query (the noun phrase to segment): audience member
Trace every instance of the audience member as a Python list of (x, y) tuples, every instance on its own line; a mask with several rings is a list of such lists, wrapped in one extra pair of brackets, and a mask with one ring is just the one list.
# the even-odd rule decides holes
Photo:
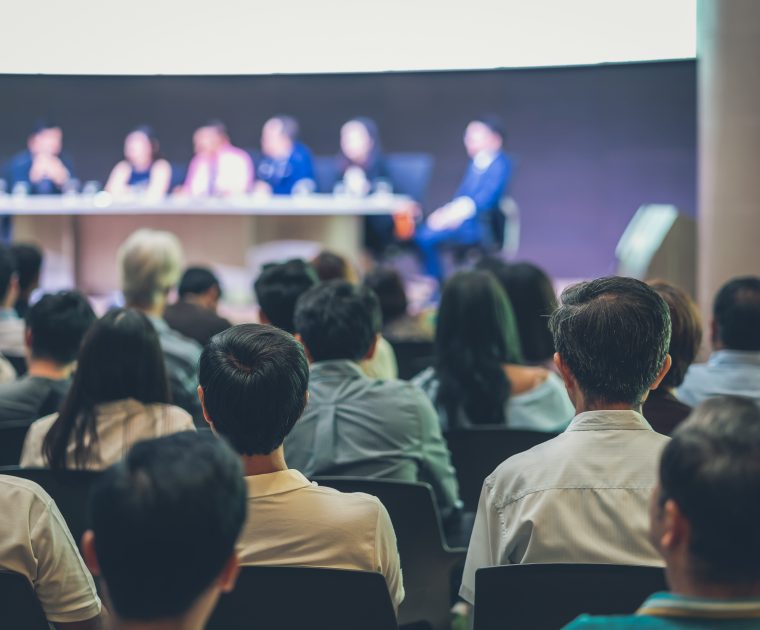
[(269, 119), (262, 128), (261, 141), (262, 158), (258, 166), (258, 179), (254, 187), (256, 191), (279, 195), (289, 195), (300, 188), (311, 193), (315, 188), (313, 163), (311, 153), (307, 147), (298, 141), (299, 126), (297, 121), (289, 116), (279, 115)]
[(358, 281), (358, 275), (354, 267), (344, 256), (330, 251), (324, 250), (319, 253), (311, 262), (312, 267), (314, 268), (321, 282), (325, 282), (338, 279), (347, 281), (356, 284)]
[(182, 409), (169, 404), (170, 397), (163, 357), (157, 334), (148, 318), (138, 311), (127, 309), (114, 309), (92, 325), (85, 336), (71, 387), (58, 412), (37, 420), (29, 428), (21, 454), (21, 466), (28, 467), (102, 469), (119, 460), (136, 441), (167, 434), (194, 429), (192, 418)]
[(124, 158), (112, 169), (104, 190), (117, 197), (137, 193), (143, 193), (152, 198), (160, 198), (166, 195), (171, 184), (172, 170), (170, 163), (161, 156), (159, 141), (152, 127), (145, 125), (141, 125), (132, 130), (126, 137), (124, 144)]
[(15, 311), (14, 306), (19, 294), (19, 280), (15, 258), (10, 247), (5, 245), (0, 245), (0, 353), (14, 361), (14, 367), (26, 369), (23, 358), (25, 354), (24, 333), (24, 322)]
[(511, 175), (511, 163), (503, 151), (505, 136), (503, 124), (497, 117), (488, 115), (471, 121), (465, 131), (464, 142), (470, 161), (466, 172), (453, 200), (431, 213), (417, 232), (416, 239), (422, 253), (426, 272), (439, 280), (443, 277), (439, 249), (442, 244), (475, 245), (487, 248), (500, 247), (504, 228), (504, 217), (499, 208), (500, 201), (508, 186)]
[(23, 318), (27, 314), (32, 293), (39, 287), (40, 276), (43, 259), (43, 254), (40, 248), (33, 244), (15, 243), (10, 247), (16, 264), (19, 287), (18, 295), (14, 307), (19, 317)]
[(691, 407), (678, 400), (673, 394), (683, 381), (687, 370), (696, 357), (702, 342), (702, 328), (701, 319), (697, 306), (685, 291), (665, 281), (653, 281), (648, 284), (667, 302), (670, 312), (672, 330), (669, 351), (672, 361), (671, 367), (659, 387), (651, 392), (643, 407), (643, 415), (656, 431), (668, 435), (690, 414)]
[(379, 301), (383, 320), (382, 334), (391, 344), (400, 342), (423, 341), (432, 341), (434, 337), (434, 314), (428, 310), (414, 315), (409, 313), (407, 296), (403, 280), (399, 272), (393, 268), (380, 266), (368, 272), (364, 279), (364, 284), (376, 293)]
[(96, 318), (93, 311), (85, 297), (75, 291), (63, 291), (58, 293), (45, 295), (31, 307), (26, 317), (27, 374), (15, 382), (0, 384), (0, 421), (33, 420), (57, 412), (70, 387), (72, 374), (84, 336)]
[(204, 627), (221, 594), (233, 590), (238, 573), (235, 545), (246, 516), (245, 490), (239, 462), (229, 447), (212, 436), (185, 433), (136, 444), (124, 459), (106, 471), (93, 490), (89, 506), (91, 529), (83, 537), (83, 552), (90, 569), (102, 578), (109, 606), (114, 615), (113, 630), (154, 630), (161, 628), (180, 630), (198, 630)]
[[(52, 498), (37, 484), (19, 477), (0, 475), (0, 569), (20, 574), (30, 582), (49, 623), (59, 630), (99, 630), (103, 627), (101, 623), (101, 604), (92, 577), (86, 567), (63, 517)], [(24, 630), (20, 628), (10, 628), (6, 617), (0, 625), (9, 630)], [(7, 611), (0, 611), (0, 616), (5, 615)]]
[(60, 194), (65, 186), (71, 180), (73, 170), (71, 162), (63, 152), (63, 133), (61, 127), (54, 123), (47, 121), (39, 121), (34, 128), (27, 141), (27, 149), (17, 154), (10, 160), (8, 168), (9, 183), (12, 190), (20, 185), (26, 187), (28, 194)]
[(207, 421), (217, 433), (226, 438), (242, 457), (248, 494), (248, 519), (238, 545), (241, 564), (250, 564), (328, 567), (380, 572), (385, 576), (391, 595), (397, 607), (403, 599), (403, 588), (394, 531), (388, 514), (378, 499), (364, 494), (346, 494), (311, 483), (297, 470), (288, 468), (282, 443), (303, 412), (307, 400), (309, 369), (303, 348), (290, 334), (267, 325), (249, 324), (235, 327), (215, 337), (201, 357), (199, 394)]
[(148, 229), (140, 229), (131, 234), (119, 249), (118, 256), (121, 273), (122, 290), (128, 307), (136, 309), (146, 314), (157, 332), (163, 351), (170, 384), (173, 402), (191, 413), (196, 420), (201, 421), (201, 413), (196, 393), (198, 362), (202, 348), (198, 343), (171, 329), (163, 317), (169, 293), (179, 280), (182, 266), (182, 248), (176, 236), (168, 232)]
[(251, 188), (254, 177), (254, 168), (250, 155), (242, 149), (232, 145), (225, 125), (219, 121), (211, 121), (196, 130), (193, 137), (195, 155), (189, 166), (183, 192), (193, 196), (227, 196), (247, 193)]
[(254, 291), (260, 308), (259, 317), (261, 322), (270, 324), (292, 334), (295, 332), (295, 325), (293, 320), (296, 304), (301, 295), (311, 288), (319, 283), (319, 279), (313, 267), (301, 259), (294, 259), (286, 262), (266, 265), (254, 284)]
[(379, 309), (376, 296), (369, 290), (343, 281), (332, 281), (310, 289), (298, 302), (295, 315), (296, 330), (311, 363), (309, 399), (304, 415), (286, 440), (285, 447), (292, 464), (306, 475), (335, 474), (429, 482), (433, 488), (444, 516), (451, 514), (460, 506), (457, 480), (435, 410), (422, 392), (410, 383), (397, 380), (380, 380), (367, 377), (357, 363), (365, 358), (371, 358), (377, 342), (375, 317)]
[(517, 263), (509, 264), (498, 258), (488, 256), (478, 263), (477, 268), (492, 272), (504, 289), (512, 305), (516, 319), (524, 359), (528, 365), (539, 365), (553, 370), (554, 343), (548, 325), (549, 317), (557, 307), (557, 300), (554, 288), (550, 279), (542, 269), (530, 263)]
[(750, 276), (732, 279), (720, 289), (714, 301), (711, 328), (711, 338), (713, 351), (706, 364), (692, 365), (687, 371), (683, 382), (678, 388), (676, 394), (680, 401), (693, 406), (710, 397), (721, 395), (736, 395), (750, 398), (760, 404), (760, 277)]
[(164, 318), (171, 328), (205, 346), (215, 334), (227, 329), (232, 325), (228, 320), (217, 315), (218, 304), (222, 294), (221, 286), (217, 277), (210, 269), (202, 267), (190, 267), (184, 272), (178, 287), (179, 300), (166, 308)]
[(661, 451), (670, 439), (653, 431), (640, 412), (649, 390), (657, 387), (671, 366), (668, 350), (671, 326), (667, 304), (656, 292), (640, 281), (628, 278), (610, 277), (578, 284), (563, 291), (561, 305), (549, 321), (557, 350), (556, 363), (578, 414), (563, 434), (505, 461), (485, 480), (468, 553), (460, 595), (469, 602), (474, 602), (475, 570), (487, 566), (522, 563), (603, 563), (645, 565), (658, 565), (662, 561), (649, 540), (647, 520), (649, 497), (656, 484), (656, 465)]
[(567, 629), (603, 628), (610, 630), (649, 628), (661, 630), (682, 630), (704, 628), (727, 630), (750, 630), (760, 627), (760, 500), (760, 411), (752, 401), (734, 397), (720, 397), (702, 403), (688, 420), (675, 431), (672, 440), (664, 450), (659, 469), (659, 486), (653, 494), (650, 515), (650, 537), (665, 561), (670, 593), (659, 593), (648, 598), (634, 616), (616, 617), (582, 617), (569, 625)]
[(574, 415), (574, 409), (561, 380), (555, 373), (540, 367), (524, 366), (515, 316), (508, 297), (493, 275), (485, 270), (456, 273), (446, 284), (439, 309), (435, 340), (435, 364), (412, 381), (422, 389), (436, 406), (444, 430), (467, 427), (479, 424), (505, 424), (511, 428), (544, 431), (560, 431), (565, 429)]

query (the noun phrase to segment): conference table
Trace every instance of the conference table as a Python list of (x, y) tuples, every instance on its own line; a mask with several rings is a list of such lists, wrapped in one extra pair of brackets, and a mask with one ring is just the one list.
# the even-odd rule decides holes
[(251, 195), (223, 198), (197, 198), (176, 196), (157, 199), (136, 196), (128, 199), (114, 199), (105, 191), (88, 195), (26, 196), (0, 195), (0, 215), (14, 215), (14, 241), (37, 242), (45, 251), (48, 286), (74, 286), (91, 295), (105, 295), (117, 290), (119, 283), (116, 255), (119, 246), (131, 232), (141, 227), (168, 230), (176, 234), (182, 242), (187, 264), (210, 265), (238, 280), (247, 293), (250, 281), (262, 264), (284, 257), (310, 256), (323, 247), (353, 258), (361, 254), (364, 216), (394, 213), (410, 202), (410, 198), (383, 192), (362, 198), (321, 194), (290, 196)]

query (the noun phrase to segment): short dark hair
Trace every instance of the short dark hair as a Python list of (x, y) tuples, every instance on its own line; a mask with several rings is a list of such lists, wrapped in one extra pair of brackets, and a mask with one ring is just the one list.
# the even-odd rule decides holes
[(282, 131), (290, 140), (295, 142), (297, 140), (300, 130), (299, 122), (292, 116), (283, 114), (277, 114), (269, 120), (276, 120), (280, 122), (282, 126)]
[(472, 122), (478, 122), (484, 125), (493, 133), (499, 136), (504, 142), (506, 139), (506, 128), (503, 120), (500, 116), (490, 113), (488, 114), (483, 114), (473, 119)]
[(15, 258), (10, 247), (0, 243), (0, 300), (4, 300), (7, 295), (10, 288), (11, 280), (17, 272), (17, 267)]
[(95, 315), (87, 299), (78, 291), (62, 291), (54, 294), (47, 294), (31, 307), (26, 315), (26, 328), (31, 332), (31, 353), (34, 358), (48, 359), (60, 364), (68, 364), (76, 360), (85, 334), (96, 319)]
[(663, 280), (655, 280), (648, 283), (665, 301), (669, 308), (672, 329), (669, 350), (672, 361), (671, 366), (660, 386), (668, 389), (678, 387), (683, 383), (687, 369), (695, 359), (702, 342), (702, 323), (697, 305), (684, 290)]
[(316, 286), (304, 294), (298, 301), (294, 318), (296, 330), (300, 336), (314, 361), (337, 360), (350, 360), (357, 361), (365, 357), (375, 339), (381, 319), (379, 303), (374, 293), (368, 287), (356, 286), (344, 280), (336, 280)]
[(183, 431), (166, 437), (141, 442), (132, 447), (126, 458), (108, 469), (96, 483), (90, 499), (89, 512), (97, 560), (115, 612), (122, 619), (144, 621), (176, 617), (186, 612), (220, 574), (232, 554), (246, 515), (246, 491), (240, 460), (223, 441), (207, 435)]
[(719, 291), (716, 296), (713, 307), (713, 313), (717, 329), (716, 331), (718, 338), (727, 349), (745, 351), (760, 351), (760, 277), (747, 276), (733, 279), (726, 283)]
[(199, 379), (204, 395), (204, 405), (218, 433), (227, 439), (241, 455), (269, 454), (281, 445), (303, 412), (308, 388), (309, 370), (303, 347), (293, 336), (273, 326), (258, 324), (237, 325), (215, 336), (201, 354)]
[(201, 124), (198, 128), (210, 128), (215, 130), (219, 134), (227, 137), (229, 136), (228, 131), (226, 125), (222, 120), (218, 119), (208, 119), (205, 123)]
[(39, 279), (43, 258), (42, 251), (36, 245), (24, 243), (16, 243), (11, 246), (11, 250), (15, 260), (19, 283), (19, 287), (22, 292), (33, 286)]
[(44, 131), (51, 129), (60, 129), (61, 127), (58, 121), (50, 119), (42, 118), (35, 121), (30, 132), (30, 136), (34, 136)]
[(254, 291), (261, 309), (271, 324), (288, 332), (293, 333), (296, 329), (293, 321), (296, 302), (305, 292), (319, 282), (316, 272), (308, 263), (298, 258), (282, 263), (266, 265), (254, 284)]
[(760, 442), (760, 409), (752, 400), (725, 396), (708, 400), (698, 406), (687, 420), (677, 428), (663, 453), (660, 466), (660, 506), (672, 498), (689, 522), (691, 531), (690, 550), (701, 578), (706, 581), (724, 583), (756, 582), (760, 577)]
[(402, 277), (397, 270), (390, 267), (379, 266), (365, 275), (364, 284), (376, 293), (380, 303), (383, 325), (405, 315), (408, 308), (408, 301)]
[(204, 267), (190, 267), (186, 269), (181, 278), (178, 287), (178, 294), (181, 299), (188, 294), (197, 295), (202, 294), (215, 287), (221, 292), (221, 287), (218, 279), (211, 269)]
[(333, 252), (325, 250), (319, 253), (311, 262), (312, 267), (314, 268), (320, 280), (324, 282), (338, 279), (351, 281), (351, 272), (348, 261), (342, 256)]
[(550, 318), (550, 326), (557, 351), (576, 379), (579, 387), (589, 401), (638, 405), (663, 367), (670, 341), (671, 327), (669, 311), (666, 303), (654, 290), (641, 281), (623, 277), (607, 277), (572, 285), (562, 293), (560, 306)]

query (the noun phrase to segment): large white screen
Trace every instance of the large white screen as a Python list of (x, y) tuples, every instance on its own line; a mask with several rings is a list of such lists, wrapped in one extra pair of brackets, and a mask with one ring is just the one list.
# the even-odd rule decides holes
[(695, 57), (696, 48), (696, 0), (377, 0), (145, 0), (46, 0), (8, 3), (3, 9), (4, 32), (0, 40), (0, 72), (60, 74), (241, 74), (359, 72), (569, 65)]

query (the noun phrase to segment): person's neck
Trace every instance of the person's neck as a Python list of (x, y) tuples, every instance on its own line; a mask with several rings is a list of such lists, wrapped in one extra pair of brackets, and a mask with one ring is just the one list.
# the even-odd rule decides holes
[(185, 294), (181, 299), (181, 301), (186, 303), (195, 305), (209, 311), (215, 311), (214, 307), (205, 296), (201, 295)]
[(274, 451), (266, 455), (242, 455), (242, 462), (245, 476), (251, 476), (267, 474), (284, 471), (288, 469), (285, 459), (283, 446), (282, 445)]
[(153, 305), (147, 306), (128, 304), (128, 307), (141, 312), (147, 316), (159, 318), (163, 318), (165, 309), (165, 300), (157, 300)]
[(44, 378), (52, 380), (65, 380), (70, 377), (74, 366), (74, 362), (63, 365), (48, 359), (31, 357), (28, 362), (28, 370), (27, 374), (32, 377)]
[(676, 594), (689, 597), (715, 599), (739, 599), (760, 598), (760, 581), (746, 583), (726, 584), (708, 582), (700, 579), (687, 571), (676, 571), (671, 569), (667, 571), (668, 583), (672, 592)]
[(592, 402), (588, 402), (581, 400), (576, 406), (576, 414), (593, 411), (632, 411), (641, 413), (641, 404), (633, 405), (625, 403), (615, 403), (600, 401)]

